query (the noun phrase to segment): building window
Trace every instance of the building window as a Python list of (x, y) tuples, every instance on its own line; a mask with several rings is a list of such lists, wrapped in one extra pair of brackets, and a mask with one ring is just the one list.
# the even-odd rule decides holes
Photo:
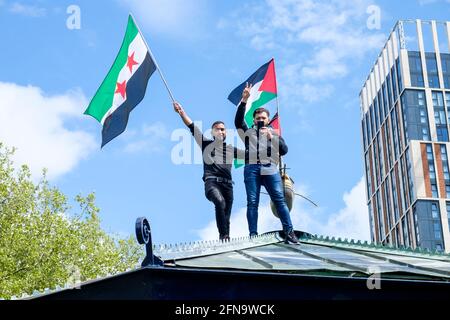
[(424, 87), (424, 83), (422, 70), (422, 66), (421, 61), (420, 52), (410, 51), (408, 51), (408, 56), (410, 71), (411, 85), (417, 87)]
[(449, 141), (448, 134), (447, 123), (444, 105), (442, 92), (432, 91), (432, 98), (434, 110), (434, 114), (436, 127), (437, 137), (438, 141), (445, 142)]
[(375, 133), (378, 132), (380, 122), (379, 113), (379, 109), (378, 100), (379, 99), (375, 98), (374, 105), (375, 122)]
[(402, 207), (404, 211), (409, 207), (410, 203), (409, 193), (407, 192), (408, 188), (407, 181), (407, 175), (405, 169), (405, 158), (406, 157), (402, 156), (399, 162), (400, 166), (400, 170), (401, 174), (400, 173), (401, 181), (403, 183), (400, 184), (401, 192), (400, 192), (402, 203)]
[(427, 144), (426, 146), (427, 156), (427, 160), (431, 161), (433, 160), (433, 156), (431, 144)]
[(427, 116), (425, 110), (420, 110), (420, 121), (422, 124), (426, 124), (427, 122)]
[(376, 136), (375, 119), (374, 109), (373, 104), (370, 107), (369, 112), (370, 110), (371, 127), (372, 139)]
[(438, 198), (438, 193), (437, 184), (436, 173), (435, 169), (433, 152), (431, 144), (427, 144), (426, 147), (427, 156), (429, 172), (432, 196), (434, 198)]
[(407, 168), (407, 174), (409, 189), (410, 200), (412, 203), (415, 199), (414, 186), (412, 171), (412, 167), (410, 159), (409, 151), (408, 149), (405, 153)]
[(381, 96), (381, 91), (378, 91), (377, 98), (378, 96), (378, 102), (380, 113), (380, 125), (384, 122), (385, 116), (383, 105), (382, 94)]
[(386, 122), (386, 128), (385, 126), (386, 136), (386, 147), (388, 155), (388, 160), (389, 164), (388, 168), (391, 168), (392, 166), (392, 151), (390, 133), (390, 125), (389, 118)]
[(389, 104), (387, 100), (388, 98), (386, 85), (385, 81), (382, 85), (383, 103), (385, 117), (387, 117), (389, 113), (389, 107), (388, 109)]
[(446, 202), (446, 208), (448, 220), (449, 231), (450, 233), (450, 202)]
[(398, 95), (397, 88), (397, 78), (396, 73), (394, 65), (391, 69), (392, 85), (393, 89), (393, 93), (394, 105), (397, 100)]
[(364, 151), (366, 150), (368, 145), (367, 142), (367, 137), (366, 130), (365, 119), (364, 117), (361, 123), (361, 127), (363, 138), (363, 143)]
[(376, 202), (377, 216), (379, 223), (379, 231), (378, 229), (379, 234), (379, 238), (380, 240), (384, 238), (385, 229), (384, 228), (384, 220), (382, 208), (382, 204), (380, 200), (380, 193), (381, 192), (377, 191), (376, 196)]
[(434, 88), (439, 88), (439, 82), (437, 65), (435, 53), (426, 53), (426, 59), (427, 71), (428, 77), (429, 87)]
[(370, 199), (372, 193), (371, 190), (371, 178), (370, 165), (369, 152), (366, 152), (365, 160), (366, 162), (366, 171), (367, 189), (368, 199)]
[(445, 88), (450, 89), (450, 54), (446, 53), (442, 53), (441, 56), (441, 61), (442, 69), (444, 84)]
[(389, 187), (389, 179), (386, 179), (386, 181), (384, 185), (385, 198), (386, 206), (386, 211), (388, 227), (389, 231), (392, 227), (393, 223), (392, 218), (391, 205)]
[(432, 195), (433, 198), (438, 198), (437, 184), (436, 183), (432, 183), (431, 185)]
[(382, 135), (380, 133), (378, 140), (377, 138), (378, 148), (378, 152), (380, 171), (380, 183), (383, 179), (384, 173), (384, 156), (382, 147), (381, 143), (381, 139), (380, 139)]
[(442, 240), (442, 228), (440, 216), (439, 208), (438, 204), (433, 202), (431, 205), (431, 214), (433, 229), (434, 240)]
[(395, 63), (396, 68), (398, 83), (399, 92), (401, 93), (403, 89), (402, 75), (400, 65), (400, 61), (397, 57), (396, 61), (396, 65)]
[(375, 228), (374, 221), (373, 212), (372, 203), (370, 202), (368, 203), (369, 215), (369, 222), (371, 227), (370, 229), (372, 242), (375, 242), (374, 229)]
[(448, 119), (449, 121), (447, 122), (450, 122), (450, 92), (446, 92), (445, 95), (445, 99), (447, 111)]
[(392, 191), (393, 199), (394, 216), (395, 218), (394, 225), (399, 219), (399, 213), (398, 202), (397, 187), (395, 175), (394, 171), (392, 171), (391, 180)]
[(373, 157), (374, 155), (374, 163), (375, 179), (376, 177), (375, 183), (375, 188), (376, 190), (380, 182), (379, 163), (379, 158), (378, 141), (377, 143), (378, 138), (378, 136), (374, 141), (373, 148), (374, 152)]
[(422, 130), (422, 140), (429, 141), (430, 139), (428, 129), (427, 127), (423, 127)]
[(446, 197), (449, 198), (450, 198), (450, 172), (449, 168), (448, 157), (446, 149), (446, 145), (442, 144), (444, 145), (440, 145), (441, 157), (442, 164), (444, 177), (445, 182), (446, 186)]
[(370, 124), (370, 112), (367, 112), (365, 118), (365, 124), (368, 137), (367, 145), (369, 146), (371, 144), (372, 138), (372, 132)]
[(389, 74), (388, 75), (385, 81), (387, 85), (388, 96), (389, 106), (389, 110), (393, 105), (393, 99), (391, 83), (391, 78)]
[(403, 236), (404, 244), (407, 248), (408, 247), (410, 246), (409, 239), (409, 233), (407, 224), (406, 219), (407, 214), (402, 218)]
[[(413, 206), (413, 212), (414, 226), (416, 241), (416, 245), (419, 246), (420, 246), (420, 237), (419, 226), (417, 214), (416, 206)], [(370, 206), (369, 209), (370, 211)]]
[(433, 224), (434, 236), (435, 240), (442, 240), (442, 234), (441, 225), (440, 221), (435, 221)]
[(437, 219), (439, 218), (439, 214), (438, 207), (436, 203), (432, 203), (431, 205), (431, 209), (432, 217), (433, 219)]
[(392, 129), (392, 133), (394, 149), (394, 162), (398, 157), (399, 153), (398, 140), (398, 123), (395, 111), (396, 110), (392, 109), (391, 114)]
[(436, 128), (437, 136), (437, 140), (441, 142), (447, 142), (448, 140), (448, 131), (446, 127), (445, 127), (440, 126)]
[[(401, 102), (403, 113), (403, 123), (405, 130), (405, 136), (409, 140), (419, 140), (430, 141), (429, 119), (428, 118), (427, 106), (425, 96), (425, 92), (421, 90), (404, 90), (401, 98)], [(441, 133), (443, 140), (445, 137), (445, 130)]]

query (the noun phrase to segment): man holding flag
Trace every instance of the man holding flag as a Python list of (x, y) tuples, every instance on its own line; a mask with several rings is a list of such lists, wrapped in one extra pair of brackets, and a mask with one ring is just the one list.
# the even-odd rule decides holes
[(161, 72), (146, 42), (132, 16), (129, 15), (126, 32), (119, 52), (111, 68), (84, 113), (91, 116), (101, 123), (103, 127), (102, 132), (102, 147), (123, 132), (126, 128), (130, 112), (141, 102), (145, 95), (148, 80), (155, 70), (159, 72), (161, 77), (164, 82), (173, 102), (173, 97)]
[(244, 159), (245, 155), (244, 151), (226, 143), (226, 129), (223, 121), (215, 121), (211, 127), (211, 131), (213, 139), (209, 139), (203, 135), (201, 131), (194, 123), (182, 107), (178, 102), (173, 102), (174, 111), (179, 114), (183, 122), (190, 130), (195, 140), (201, 149), (203, 158), (203, 179), (205, 186), (205, 197), (214, 204), (215, 210), (216, 222), (219, 234), (219, 240), (230, 241), (230, 219), (233, 201), (233, 184), (231, 170), (233, 159)]
[(228, 99), (236, 105), (239, 104), (235, 118), (235, 125), (239, 132), (241, 138), (245, 144), (246, 155), (244, 173), (244, 179), (247, 196), (247, 217), (250, 236), (254, 236), (258, 234), (257, 230), (258, 210), (261, 186), (264, 185), (278, 213), (285, 235), (285, 243), (298, 243), (291, 220), (289, 210), (285, 200), (281, 177), (278, 168), (279, 158), (287, 153), (288, 148), (283, 138), (277, 134), (274, 129), (268, 126), (269, 122), (270, 112), (262, 106), (277, 96), (274, 62), (273, 58), (260, 68), (242, 84), (231, 92)]

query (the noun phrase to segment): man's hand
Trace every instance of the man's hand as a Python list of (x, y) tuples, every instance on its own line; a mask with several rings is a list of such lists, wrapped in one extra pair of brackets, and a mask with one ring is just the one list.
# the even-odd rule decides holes
[(263, 127), (260, 129), (260, 133), (268, 139), (272, 139), (273, 136), (271, 132), (268, 127)]
[(178, 102), (175, 102), (173, 103), (174, 111), (177, 113), (181, 115), (185, 112), (184, 111), (182, 107)]
[(186, 113), (182, 107), (178, 102), (173, 102), (174, 111), (179, 114), (185, 124), (186, 125), (188, 126), (192, 124), (192, 120), (190, 118)]
[(250, 95), (250, 91), (252, 87), (252, 84), (249, 85), (248, 82), (247, 82), (242, 94), (242, 99), (241, 101), (245, 103), (246, 103)]

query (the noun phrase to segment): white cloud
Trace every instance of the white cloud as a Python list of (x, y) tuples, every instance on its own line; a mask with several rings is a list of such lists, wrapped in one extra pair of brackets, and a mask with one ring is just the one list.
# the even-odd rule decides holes
[(9, 8), (9, 11), (12, 13), (26, 16), (31, 17), (41, 17), (46, 16), (47, 12), (48, 11), (44, 8), (32, 5), (30, 5), (22, 4), (18, 2), (13, 2)]
[[(366, 25), (367, 15), (366, 10), (368, 6), (372, 4), (369, 0), (333, 1), (287, 0), (267, 0), (263, 3), (254, 3), (254, 7), (249, 10), (249, 5), (244, 5), (239, 13), (231, 18), (235, 21), (238, 35), (249, 41), (250, 46), (257, 50), (277, 50), (282, 57), (279, 64), (281, 73), (287, 74), (295, 70), (296, 74), (288, 79), (279, 76), (280, 97), (290, 97), (294, 95), (307, 102), (313, 102), (317, 99), (311, 99), (309, 90), (315, 86), (319, 99), (326, 98), (333, 90), (335, 79), (342, 79), (348, 75), (356, 60), (360, 59), (373, 50), (377, 52), (382, 49), (386, 36), (375, 30), (369, 30)], [(234, 25), (224, 22), (222, 17), (217, 26), (223, 28)], [(324, 95), (323, 88), (327, 88)], [(291, 61), (303, 61), (301, 63)]]
[[(364, 179), (363, 178), (348, 192), (344, 193), (343, 199), (346, 206), (334, 214), (328, 215), (324, 215), (323, 209), (310, 207), (310, 204), (298, 197), (295, 200), (293, 209), (291, 213), (291, 218), (295, 229), (300, 230), (314, 234), (360, 240), (370, 240), (370, 235), (368, 211), (365, 201), (365, 192)], [(281, 229), (281, 222), (272, 214), (268, 200), (263, 198), (259, 208), (258, 227), (259, 233), (262, 233)], [(246, 214), (246, 208), (241, 208), (232, 213), (230, 225), (230, 237), (248, 236), (248, 232)], [(217, 229), (215, 221), (210, 221), (205, 227), (197, 232), (202, 240), (209, 240), (216, 239), (218, 235)], [(297, 193), (303, 194), (307, 194), (305, 187), (297, 187)]]
[(138, 0), (118, 0), (123, 4), (129, 8), (143, 28), (154, 34), (163, 34), (180, 38), (196, 38), (202, 29), (201, 25), (205, 12), (206, 0), (148, 0), (144, 1)]
[(96, 147), (98, 147), (91, 135), (81, 129), (70, 129), (65, 125), (70, 121), (86, 121), (86, 116), (82, 115), (87, 102), (86, 98), (80, 90), (71, 91), (61, 95), (45, 95), (40, 88), (33, 86), (22, 86), (12, 83), (0, 82), (0, 135), (0, 140), (8, 146), (17, 148), (14, 160), (17, 164), (27, 164), (30, 168), (34, 177), (40, 176), (42, 168), (48, 168), (48, 178), (55, 178), (70, 171)]
[(363, 176), (360, 181), (348, 193), (344, 193), (343, 199), (345, 204), (345, 207), (329, 217), (326, 224), (321, 228), (320, 233), (324, 235), (334, 236), (359, 240), (370, 240), (370, 233), (368, 209), (366, 202), (366, 196), (364, 178)]
[(280, 90), (284, 95), (289, 96), (289, 101), (294, 101), (298, 98), (308, 102), (316, 102), (322, 99), (326, 98), (332, 94), (334, 90), (334, 86), (326, 82), (312, 83), (309, 81), (305, 81), (304, 74), (312, 71), (302, 63), (298, 63), (287, 65), (281, 69), (278, 77), (281, 81), (280, 82), (281, 86)]
[(152, 124), (144, 124), (139, 131), (135, 130), (131, 131), (126, 135), (125, 134), (124, 139), (129, 140), (133, 138), (137, 138), (134, 141), (128, 142), (124, 149), (125, 152), (130, 153), (149, 152), (154, 153), (161, 152), (163, 148), (163, 142), (169, 138), (169, 133), (167, 127), (161, 122), (157, 122)]

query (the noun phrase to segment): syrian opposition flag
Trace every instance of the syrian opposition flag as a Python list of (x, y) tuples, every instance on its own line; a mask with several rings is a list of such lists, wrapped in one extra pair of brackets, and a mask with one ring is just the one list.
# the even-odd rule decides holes
[(228, 98), (233, 104), (238, 105), (242, 97), (242, 93), (247, 83), (252, 85), (252, 87), (249, 98), (246, 105), (246, 109), (244, 119), (246, 123), (250, 128), (253, 124), (253, 111), (269, 102), (277, 97), (277, 91), (275, 70), (274, 59), (272, 59), (262, 66), (247, 79), (229, 94)]
[(148, 81), (150, 77), (156, 69), (156, 65), (152, 58), (144, 39), (140, 32), (131, 15), (130, 14), (128, 21), (126, 32), (119, 52), (111, 68), (89, 105), (84, 114), (90, 115), (99, 121), (103, 125), (102, 134), (102, 147), (107, 143), (122, 133), (126, 128), (130, 112), (144, 97)]

